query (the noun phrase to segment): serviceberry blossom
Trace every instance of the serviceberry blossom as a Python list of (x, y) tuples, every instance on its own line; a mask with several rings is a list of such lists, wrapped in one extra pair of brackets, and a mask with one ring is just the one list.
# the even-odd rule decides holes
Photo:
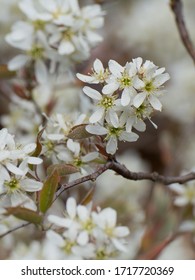
[(103, 126), (99, 124), (91, 125), (87, 125), (86, 128), (87, 131), (92, 134), (99, 135), (105, 135), (104, 141), (106, 141), (106, 152), (110, 154), (115, 154), (117, 150), (118, 146), (118, 139), (119, 141), (123, 141), (132, 142), (137, 141), (138, 137), (139, 137), (136, 133), (132, 132), (127, 132), (125, 127), (121, 120), (119, 120), (119, 122), (118, 126), (114, 127), (111, 123), (112, 122), (107, 122), (106, 126)]
[(162, 107), (162, 105), (160, 101), (159, 100), (160, 95), (163, 93), (162, 88), (163, 84), (168, 80), (170, 79), (170, 77), (168, 73), (163, 73), (165, 70), (165, 68), (159, 68), (150, 61), (148, 59), (142, 66), (142, 62), (143, 62), (141, 58), (138, 58), (133, 60), (133, 64), (137, 66), (137, 72), (138, 76), (142, 81), (142, 85), (138, 93), (135, 97), (133, 101), (133, 105), (137, 108), (141, 106), (144, 101), (145, 100), (149, 100), (148, 101), (155, 110), (157, 110), (161, 111)]
[(6, 36), (7, 43), (16, 48), (23, 50), (25, 54), (20, 54), (13, 58), (8, 64), (9, 70), (17, 70), (26, 65), (33, 65), (35, 68), (35, 77), (38, 83), (42, 84), (47, 82), (47, 71), (48, 65), (53, 74), (55, 70), (60, 69), (59, 64), (64, 66), (71, 64), (68, 62), (77, 61), (81, 61), (89, 57), (91, 48), (97, 45), (102, 39), (102, 37), (96, 33), (96, 30), (102, 27), (104, 23), (104, 17), (105, 13), (102, 10), (100, 5), (91, 5), (80, 7), (77, 0), (52, 0), (46, 1), (40, 0), (36, 1), (32, 0), (24, 0), (19, 2), (19, 7), (26, 16), (27, 17), (26, 21), (17, 21), (12, 27), (11, 33)]
[(164, 74), (165, 68), (159, 68), (152, 62), (148, 60), (143, 63), (142, 58), (137, 57), (130, 62), (127, 62), (124, 67), (114, 60), (109, 60), (107, 69), (105, 68), (100, 60), (96, 59), (93, 64), (92, 73), (87, 75), (77, 73), (77, 78), (84, 82), (91, 84), (101, 84), (102, 90), (98, 91), (90, 87), (86, 86), (83, 89), (85, 94), (92, 99), (94, 107), (91, 116), (89, 116), (89, 125), (86, 126), (86, 130), (92, 134), (97, 135), (105, 135), (104, 140), (106, 143), (106, 152), (113, 155), (117, 149), (117, 141), (127, 141), (132, 142), (138, 140), (138, 135), (131, 131), (135, 129), (142, 132), (147, 128), (143, 120), (148, 119), (156, 129), (158, 127), (152, 122), (151, 117), (155, 110), (161, 111), (162, 107), (159, 97), (163, 93), (162, 89), (163, 85), (169, 78), (169, 74), (165, 73)]
[(78, 168), (79, 171), (80, 169), (81, 174), (85, 175), (89, 174), (94, 171), (90, 166), (90, 163), (93, 163), (99, 157), (99, 153), (96, 151), (91, 152), (87, 149), (83, 147), (80, 146), (82, 145), (78, 142), (73, 141), (72, 139), (68, 139), (66, 144), (67, 148), (62, 151), (59, 152), (57, 156), (58, 159), (69, 164), (71, 164)]
[(175, 199), (174, 198), (174, 203), (175, 205), (180, 207), (184, 207), (188, 205), (193, 205), (191, 206), (195, 207), (195, 186), (194, 181), (190, 181), (183, 185), (176, 183), (169, 185), (169, 188), (177, 195)]
[(28, 208), (36, 209), (35, 203), (33, 201), (28, 195), (28, 193), (31, 193), (36, 192), (41, 190), (43, 185), (42, 183), (34, 179), (28, 178), (27, 173), (31, 171), (30, 170), (28, 166), (27, 161), (23, 161), (19, 166), (18, 168), (23, 172), (23, 175), (17, 175), (10, 172), (8, 172), (6, 168), (2, 166), (0, 166), (0, 172), (1, 176), (0, 181), (0, 189), (1, 203), (5, 206), (24, 206)]
[(104, 69), (104, 67), (102, 63), (99, 59), (96, 59), (93, 64), (92, 73), (93, 74), (85, 75), (78, 73), (76, 74), (77, 78), (84, 82), (92, 84), (104, 83), (109, 76), (110, 73), (109, 72), (108, 68), (106, 69)]
[(116, 225), (117, 219), (117, 215), (115, 209), (107, 208), (102, 210), (94, 211), (91, 210), (91, 205), (86, 206), (77, 204), (74, 198), (70, 197), (67, 201), (66, 206), (66, 212), (64, 218), (53, 215), (48, 215), (48, 221), (58, 228), (65, 229), (61, 235), (53, 230), (47, 234), (56, 238), (52, 238), (53, 242), (58, 239), (57, 245), (64, 251), (64, 254), (70, 254), (74, 256), (80, 256), (81, 259), (91, 259), (106, 258), (114, 256), (118, 253), (126, 251), (125, 244), (125, 239), (123, 239), (129, 235), (129, 229), (126, 227)]
[(114, 109), (115, 105), (116, 107), (116, 103), (115, 101), (116, 97), (111, 94), (102, 94), (100, 93), (96, 90), (89, 87), (84, 87), (83, 90), (85, 94), (91, 98), (96, 101), (97, 110), (91, 115), (89, 119), (90, 123), (95, 123), (99, 122), (103, 124), (105, 119), (109, 118), (113, 126), (116, 127), (118, 126), (119, 122), (117, 114)]
[(25, 160), (28, 164), (31, 164), (36, 165), (42, 163), (42, 159), (35, 157), (30, 156), (30, 154), (34, 151), (36, 147), (36, 143), (28, 144), (27, 144), (23, 146), (15, 143), (13, 135), (9, 134), (7, 129), (5, 128), (4, 128), (0, 130), (0, 167), (4, 167), (9, 171), (15, 174), (16, 175), (25, 175), (24, 171), (17, 166), (18, 164), (19, 163)]
[(23, 22), (17, 22), (12, 28), (12, 32), (6, 36), (6, 41), (12, 46), (20, 49), (24, 51), (24, 54), (20, 54), (13, 58), (8, 64), (8, 68), (11, 70), (17, 70), (26, 65), (30, 65), (30, 63), (34, 63), (35, 75), (37, 81), (41, 84), (47, 82), (47, 68), (45, 62), (47, 58), (55, 59), (54, 53), (48, 43), (44, 32), (39, 30), (35, 32), (34, 26), (29, 23)]

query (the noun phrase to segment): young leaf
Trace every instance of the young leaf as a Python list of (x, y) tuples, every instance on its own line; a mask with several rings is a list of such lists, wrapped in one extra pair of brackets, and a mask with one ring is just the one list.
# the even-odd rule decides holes
[(18, 206), (19, 207), (10, 207), (5, 209), (7, 210), (6, 215), (12, 215), (19, 219), (24, 220), (30, 222), (34, 224), (40, 224), (44, 218), (39, 214), (38, 213), (26, 208)]
[(93, 137), (93, 135), (86, 131), (86, 124), (82, 124), (80, 125), (74, 126), (70, 131), (67, 137), (72, 139), (74, 140), (78, 140), (91, 137), (92, 135)]
[(58, 175), (61, 177), (71, 174), (75, 173), (79, 171), (75, 166), (68, 164), (56, 164), (49, 166), (47, 170), (47, 174), (50, 175), (55, 171), (57, 171)]
[(44, 213), (48, 210), (51, 205), (53, 201), (54, 196), (58, 186), (59, 180), (60, 179), (58, 174), (57, 170), (54, 170), (51, 174), (46, 180), (44, 183), (43, 187), (40, 193), (39, 203), (39, 207), (41, 212)]

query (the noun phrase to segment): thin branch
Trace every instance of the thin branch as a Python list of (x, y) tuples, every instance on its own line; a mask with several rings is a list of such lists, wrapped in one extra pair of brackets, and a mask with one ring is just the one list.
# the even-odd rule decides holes
[(102, 174), (107, 170), (112, 170), (116, 172), (118, 174), (127, 179), (136, 181), (141, 180), (150, 180), (150, 181), (163, 183), (164, 185), (168, 185), (174, 183), (178, 183), (183, 184), (189, 181), (194, 180), (195, 180), (195, 172), (191, 172), (185, 175), (179, 176), (167, 176), (161, 175), (156, 172), (149, 173), (145, 172), (133, 172), (127, 169), (127, 167), (113, 159), (109, 161), (104, 165), (96, 171), (88, 175), (75, 180), (69, 183), (65, 184), (63, 184), (56, 194), (56, 196), (55, 200), (66, 190), (74, 187), (88, 181), (93, 181), (93, 182)]
[(118, 162), (112, 162), (110, 169), (114, 170), (117, 173), (124, 177), (124, 178), (137, 181), (138, 180), (150, 180), (154, 182), (158, 182), (162, 183), (166, 185), (174, 183), (178, 183), (182, 184), (187, 182), (191, 180), (195, 180), (195, 172), (191, 172), (185, 175), (179, 176), (167, 176), (161, 175), (156, 172), (149, 173), (141, 172), (132, 172), (125, 167), (125, 166)]
[(57, 199), (64, 191), (74, 187), (88, 181), (92, 181), (94, 182), (98, 177), (112, 166), (112, 162), (107, 162), (105, 165), (98, 169), (96, 171), (89, 175), (82, 177), (71, 182), (63, 185), (61, 187), (56, 194), (56, 198), (54, 199)]
[(29, 221), (28, 223), (24, 224), (23, 224), (12, 229), (1, 235), (0, 234), (0, 239), (4, 237), (13, 232), (18, 230), (31, 224)]
[(177, 26), (181, 39), (187, 51), (191, 57), (194, 63), (195, 63), (195, 49), (192, 43), (191, 39), (187, 30), (183, 15), (183, 8), (182, 1), (180, 0), (171, 0), (170, 5), (173, 12), (174, 13)]

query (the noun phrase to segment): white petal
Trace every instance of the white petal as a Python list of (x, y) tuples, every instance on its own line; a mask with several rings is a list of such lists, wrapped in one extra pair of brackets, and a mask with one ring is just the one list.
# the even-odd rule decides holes
[(78, 79), (82, 81), (88, 83), (92, 83), (97, 84), (100, 82), (93, 77), (94, 76), (89, 76), (78, 73), (76, 75)]
[(77, 207), (76, 202), (76, 200), (72, 197), (68, 198), (68, 199), (66, 203), (66, 209), (69, 216), (73, 219), (75, 218), (76, 214), (76, 205)]
[(87, 131), (92, 134), (99, 135), (104, 135), (108, 133), (108, 130), (105, 128), (99, 125), (87, 125), (86, 128)]
[(59, 217), (55, 215), (49, 215), (48, 217), (48, 221), (51, 223), (56, 225), (60, 227), (66, 227), (66, 223), (65, 218)]
[(25, 55), (17, 55), (17, 56), (13, 58), (13, 59), (9, 61), (8, 66), (9, 70), (17, 70), (24, 66), (27, 62), (29, 59), (29, 57)]
[(103, 118), (105, 111), (106, 110), (102, 107), (99, 107), (91, 116), (89, 119), (90, 123), (95, 123), (99, 121)]
[(75, 47), (72, 42), (68, 41), (62, 41), (59, 46), (58, 51), (60, 55), (68, 55), (74, 52), (75, 51)]
[(130, 96), (129, 90), (126, 88), (125, 88), (122, 93), (121, 100), (122, 107), (123, 106), (127, 106), (130, 102), (131, 99)]
[(87, 162), (93, 161), (93, 160), (97, 159), (99, 155), (98, 152), (92, 152), (82, 157), (82, 161), (86, 163)]
[(24, 174), (23, 170), (20, 169), (14, 165), (10, 163), (6, 163), (6, 166), (8, 170), (12, 173), (16, 175), (20, 175), (20, 176), (24, 175)]
[(122, 132), (119, 138), (119, 139), (124, 141), (133, 142), (138, 141), (136, 140), (140, 137), (135, 133), (131, 132), (130, 133), (123, 131), (125, 132)]
[(93, 67), (96, 73), (98, 73), (102, 72), (103, 73), (104, 72), (104, 68), (102, 62), (98, 59), (97, 58), (94, 62)]
[(28, 157), (27, 160), (28, 163), (31, 164), (37, 165), (42, 163), (44, 161), (40, 158), (36, 157)]
[(114, 235), (118, 237), (124, 237), (128, 235), (129, 235), (130, 231), (129, 231), (128, 227), (124, 226), (119, 226), (115, 228), (114, 231)]
[(116, 153), (117, 149), (118, 142), (116, 137), (115, 136), (111, 136), (108, 141), (107, 145), (106, 146), (106, 152), (113, 155), (114, 154)]
[(109, 207), (108, 208), (104, 208), (101, 212), (101, 216), (103, 216), (106, 221), (106, 225), (111, 228), (114, 228), (116, 226), (117, 218), (117, 214), (116, 210), (113, 209)]
[(165, 83), (166, 81), (170, 79), (170, 77), (168, 73), (164, 73), (166, 74), (161, 74), (155, 77), (154, 84), (157, 88), (158, 87)]
[(102, 99), (102, 96), (98, 91), (87, 86), (86, 85), (83, 89), (83, 92), (89, 97), (95, 100), (99, 100), (98, 101)]
[(24, 179), (21, 181), (21, 185), (22, 189), (23, 189), (28, 192), (34, 192), (38, 191), (42, 189), (43, 183), (36, 181), (32, 179)]
[(137, 122), (133, 125), (135, 129), (141, 132), (144, 132), (146, 129), (146, 124), (141, 120), (137, 120)]
[(88, 209), (84, 206), (82, 205), (78, 205), (77, 208), (77, 213), (79, 217), (79, 218), (82, 222), (86, 222), (89, 218), (89, 213)]
[(34, 143), (30, 143), (32, 144), (28, 144), (23, 147), (23, 151), (27, 154), (28, 154), (34, 151), (36, 147), (36, 144)]
[(117, 113), (112, 109), (111, 108), (108, 112), (109, 118), (112, 125), (116, 128), (120, 127), (119, 126), (119, 121)]
[(146, 93), (144, 92), (137, 94), (133, 100), (133, 105), (137, 108), (143, 103), (146, 97)]
[(122, 245), (122, 241), (121, 243), (118, 239), (115, 238), (112, 238), (112, 241), (114, 245), (118, 250), (123, 252), (127, 252), (128, 250), (127, 245), (126, 247), (123, 243)]
[(8, 158), (9, 158), (10, 152), (9, 151), (3, 150), (4, 151), (0, 151), (0, 161), (2, 161)]
[(66, 244), (63, 243), (65, 243), (63, 238), (58, 234), (55, 232), (51, 230), (49, 230), (46, 232), (46, 236), (51, 242), (60, 247), (62, 247)]
[(161, 111), (162, 107), (162, 105), (158, 98), (153, 95), (150, 95), (149, 98), (150, 103), (152, 107), (156, 110), (157, 110)]
[(81, 231), (83, 232), (79, 233), (77, 240), (77, 241), (79, 245), (83, 246), (87, 245), (88, 241), (89, 241), (89, 237), (87, 231)]
[(103, 93), (107, 95), (108, 93), (108, 95), (113, 93), (119, 88), (119, 84), (115, 83), (110, 83), (106, 85), (105, 85), (102, 90)]
[(188, 204), (189, 202), (187, 198), (182, 196), (181, 197), (177, 197), (174, 201), (174, 204), (180, 207), (182, 207)]
[(120, 77), (121, 77), (121, 72), (122, 72), (124, 71), (124, 67), (123, 67), (117, 62), (113, 60), (109, 60), (108, 64), (110, 72), (115, 76)]
[(184, 221), (181, 225), (180, 224), (179, 231), (185, 232), (186, 231), (195, 231), (195, 222), (190, 220), (186, 220), (188, 221)]
[(179, 194), (183, 194), (185, 190), (184, 186), (177, 183), (175, 183), (168, 186), (168, 188), (169, 188), (173, 191)]
[(36, 60), (35, 65), (35, 75), (36, 79), (38, 82), (38, 83), (42, 84), (46, 84), (48, 81), (48, 73), (47, 68), (43, 61), (41, 60)]

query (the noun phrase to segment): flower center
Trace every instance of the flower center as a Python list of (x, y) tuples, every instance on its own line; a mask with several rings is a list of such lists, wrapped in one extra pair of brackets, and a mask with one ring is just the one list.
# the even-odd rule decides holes
[(91, 219), (89, 219), (82, 224), (83, 225), (83, 229), (84, 229), (88, 232), (90, 233), (93, 229), (95, 225), (94, 224)]
[(126, 87), (128, 87), (132, 85), (132, 80), (127, 73), (123, 73), (123, 76), (120, 78), (118, 80), (120, 84), (120, 88), (122, 89)]
[(74, 166), (79, 167), (81, 167), (83, 164), (82, 160), (79, 158), (75, 158), (74, 160), (74, 164), (73, 162)]
[(33, 25), (36, 31), (40, 30), (44, 30), (45, 28), (45, 22), (41, 20), (37, 20), (33, 22)]
[(113, 127), (109, 127), (109, 134), (107, 135), (112, 136), (114, 136), (119, 137), (121, 133), (123, 130), (123, 128), (119, 127), (117, 128)]
[(187, 188), (186, 191), (186, 193), (185, 193), (190, 202), (192, 202), (195, 198), (195, 188), (193, 187), (194, 188), (190, 187), (192, 188)]
[(101, 100), (99, 105), (105, 108), (106, 109), (112, 108), (114, 105), (114, 99), (111, 97), (106, 96), (101, 99), (103, 100)]
[(151, 92), (156, 88), (154, 86), (151, 80), (149, 83), (148, 81), (145, 85), (145, 90), (150, 93)]
[(69, 241), (68, 240), (63, 248), (63, 250), (64, 250), (66, 254), (70, 255), (71, 253), (72, 248), (75, 244), (75, 242)]
[(10, 181), (5, 181), (5, 183), (4, 183), (7, 188), (8, 188), (10, 192), (12, 192), (20, 188), (20, 186), (19, 181), (15, 178), (14, 178)]
[(98, 80), (99, 80), (100, 83), (102, 83), (108, 78), (109, 74), (109, 70), (107, 69), (105, 69), (105, 71), (100, 70), (100, 72), (99, 73), (95, 72), (92, 68), (93, 73), (92, 76), (93, 76)]
[(44, 54), (44, 48), (38, 45), (34, 45), (30, 51), (28, 51), (28, 53), (32, 58), (32, 59), (36, 60), (42, 58), (43, 58)]

